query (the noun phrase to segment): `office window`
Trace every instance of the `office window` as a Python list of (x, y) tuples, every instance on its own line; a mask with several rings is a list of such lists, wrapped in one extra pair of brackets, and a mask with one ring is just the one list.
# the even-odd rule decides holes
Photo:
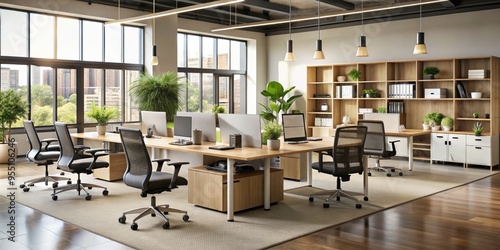
[(75, 69), (58, 68), (57, 71), (57, 120), (70, 124), (76, 124), (76, 120), (77, 114), (76, 110), (77, 108), (76, 97), (77, 73)]
[[(109, 107), (114, 107), (118, 109), (121, 115), (122, 109), (122, 85), (123, 87), (122, 80), (122, 70), (118, 70), (107, 69), (105, 72), (105, 105)], [(121, 121), (123, 119), (121, 118), (111, 120), (111, 122)]]
[[(1, 64), (1, 79), (0, 86), (2, 91), (13, 89), (22, 93), (23, 96), (26, 96), (26, 101), (27, 100), (28, 72), (28, 65), (8, 64)], [(22, 118), (12, 125), (13, 128), (17, 127), (21, 127), (23, 126), (22, 122)]]
[[(103, 93), (104, 81), (104, 69), (90, 68), (85, 68), (83, 78), (84, 76), (84, 87), (83, 91), (84, 99), (84, 112), (88, 112), (93, 102), (94, 103), (99, 106), (104, 105)], [(95, 121), (85, 116), (84, 121), (86, 123), (94, 123)]]
[(80, 23), (79, 19), (58, 17), (57, 20), (57, 59), (76, 60), (80, 60)]
[(30, 13), (30, 57), (51, 59), (55, 58), (55, 17), (47, 15)]
[[(181, 111), (194, 111), (211, 112), (213, 105), (218, 105), (226, 107), (226, 112), (233, 113), (246, 113), (245, 97), (246, 95), (246, 42), (243, 41), (192, 34), (178, 33), (178, 73), (187, 76), (186, 93), (186, 99), (180, 106)], [(200, 55), (202, 59), (200, 64)]]
[(23, 12), (2, 9), (0, 12), (1, 20), (0, 24), (1, 36), (1, 56), (20, 56), (22, 57), (27, 56), (27, 13)]
[(100, 22), (87, 21), (83, 21), (82, 24), (83, 35), (82, 36), (82, 46), (83, 50), (82, 59), (85, 61), (103, 61), (103, 24)]
[(142, 31), (143, 29), (135, 27), (125, 26), (124, 29), (124, 50), (128, 53), (124, 53), (124, 63), (142, 63), (142, 59), (143, 57), (142, 53), (143, 49), (142, 36)]
[(53, 117), (54, 109), (54, 101), (55, 75), (55, 71), (52, 67), (47, 67), (31, 66), (31, 82), (30, 86), (31, 104), (31, 120), (33, 120), (34, 124), (38, 126), (48, 125), (52, 125), (54, 121)]
[(125, 98), (124, 105), (124, 109), (122, 112), (122, 121), (126, 122), (139, 121), (140, 119), (140, 112), (138, 106), (135, 102), (133, 96), (129, 93), (128, 89), (130, 88), (131, 83), (135, 81), (140, 77), (141, 71), (135, 70), (125, 70), (124, 73), (124, 90), (123, 90)]
[(122, 61), (122, 30), (120, 25), (106, 25), (105, 28), (105, 61), (108, 62), (117, 62), (117, 63)]

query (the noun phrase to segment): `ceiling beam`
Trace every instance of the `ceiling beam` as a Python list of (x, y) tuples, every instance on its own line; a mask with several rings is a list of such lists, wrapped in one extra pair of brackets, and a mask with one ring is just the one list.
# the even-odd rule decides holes
[(280, 4), (272, 3), (268, 1), (260, 0), (246, 0), (240, 4), (251, 7), (255, 7), (260, 8), (266, 11), (274, 12), (282, 14), (288, 14), (289, 12), (289, 6)]
[(320, 2), (333, 6), (340, 8), (344, 10), (354, 10), (355, 6), (353, 3), (348, 2), (341, 0), (319, 0)]
[(445, 8), (452, 8), (457, 6), (458, 4), (459, 6), (460, 0), (451, 0), (441, 3)]

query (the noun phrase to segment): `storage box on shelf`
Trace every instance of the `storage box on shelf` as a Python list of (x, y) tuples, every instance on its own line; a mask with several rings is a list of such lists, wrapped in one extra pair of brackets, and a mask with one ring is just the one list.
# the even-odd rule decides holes
[[(500, 114), (492, 113), (500, 104), (500, 59), (496, 57), (471, 57), (469, 58), (452, 58), (378, 62), (314, 66), (308, 67), (308, 96), (312, 97), (317, 89), (311, 87), (318, 77), (322, 79), (329, 79), (333, 81), (325, 83), (332, 96), (330, 110), (323, 117), (331, 117), (333, 121), (331, 128), (319, 127), (314, 126), (314, 116), (308, 116), (308, 136), (314, 136), (329, 135), (325, 131), (330, 130), (342, 123), (342, 116), (349, 115), (353, 124), (363, 115), (359, 112), (359, 108), (370, 108), (374, 110), (382, 106), (388, 107), (390, 102), (402, 102), (402, 106), (406, 115), (405, 127), (409, 129), (421, 129), (422, 118), (426, 113), (439, 112), (454, 119), (454, 126), (451, 133), (460, 134), (472, 134), (472, 127), (475, 122), (482, 122), (485, 129), (483, 133), (486, 137), (500, 134)], [(336, 98), (336, 86), (351, 85), (356, 88), (356, 94), (351, 98)], [(363, 73), (361, 77), (357, 82), (351, 81), (339, 82), (335, 79), (341, 75), (346, 75), (354, 67)], [(440, 72), (432, 79), (428, 79), (423, 73), (423, 68), (432, 66), (439, 68)], [(377, 89), (380, 95), (376, 98), (363, 98), (361, 94), (364, 89)], [(430, 137), (427, 141), (418, 142), (424, 155), (429, 155)], [(439, 89), (439, 98), (426, 98), (426, 89)], [(313, 110), (317, 104), (308, 99), (308, 111)], [(470, 92), (481, 92), (481, 98), (471, 98)], [(498, 152), (499, 145), (491, 144), (493, 152)], [(479, 113), (479, 118), (473, 118), (472, 113)], [(465, 96), (461, 95), (459, 87), (465, 91)], [(446, 91), (446, 96), (440, 94)], [(488, 113), (490, 118), (485, 118)]]

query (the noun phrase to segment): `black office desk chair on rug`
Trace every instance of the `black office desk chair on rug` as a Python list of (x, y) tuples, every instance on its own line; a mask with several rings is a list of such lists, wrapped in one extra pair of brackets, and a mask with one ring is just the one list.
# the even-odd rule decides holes
[[(80, 146), (75, 148), (67, 126), (64, 122), (55, 122), (54, 124), (59, 142), (61, 153), (61, 155), (57, 163), (59, 169), (69, 172), (78, 174), (77, 182), (78, 183), (60, 187), (54, 189), (52, 196), (52, 198), (55, 202), (58, 198), (57, 194), (70, 190), (76, 190), (79, 196), (83, 190), (86, 194), (85, 200), (90, 200), (92, 197), (88, 191), (93, 188), (103, 188), (102, 194), (106, 196), (109, 193), (106, 187), (94, 184), (86, 183), (82, 183), (80, 177), (81, 173), (89, 175), (93, 173), (93, 169), (101, 168), (105, 168), (109, 166), (109, 162), (96, 159), (101, 156), (108, 155), (108, 150), (100, 148), (96, 149), (85, 148)], [(81, 155), (83, 154), (89, 154), (87, 158)], [(81, 153), (83, 149), (84, 153)]]
[(49, 176), (49, 166), (55, 163), (58, 159), (60, 155), (59, 149), (59, 145), (52, 143), (59, 141), (55, 138), (49, 138), (40, 140), (35, 128), (34, 123), (30, 120), (24, 120), (23, 123), (27, 135), (28, 141), (30, 145), (30, 149), (27, 153), (26, 156), (29, 161), (34, 163), (40, 166), (45, 166), (45, 176), (25, 181), (24, 183), (20, 185), (24, 192), (28, 192), (30, 190), (29, 186), (34, 186), (35, 182), (36, 183), (44, 182), (47, 187), (49, 182), (52, 182), (52, 187), (57, 189), (58, 185), (58, 181), (67, 181), (67, 184), (71, 184), (71, 178), (66, 177), (54, 176)]
[[(336, 128), (333, 149), (331, 150), (318, 152), (319, 154), (319, 162), (312, 163), (312, 168), (318, 170), (318, 172), (327, 174), (336, 177), (337, 185), (337, 189), (317, 192), (310, 195), (309, 200), (310, 202), (314, 201), (315, 197), (322, 197), (327, 196), (323, 205), (324, 208), (328, 208), (331, 203), (333, 198), (338, 202), (342, 196), (350, 199), (356, 201), (355, 207), (359, 209), (362, 206), (357, 198), (341, 189), (341, 182), (350, 181), (350, 175), (353, 173), (363, 174), (363, 148), (367, 132), (367, 128), (364, 126), (346, 126), (342, 127)], [(332, 161), (324, 161), (323, 158), (328, 156), (334, 159)]]
[(118, 221), (124, 225), (126, 221), (126, 214), (140, 214), (132, 220), (131, 230), (138, 230), (138, 225), (136, 221), (147, 215), (157, 216), (164, 220), (163, 228), (167, 230), (170, 226), (169, 220), (166, 215), (171, 212), (184, 214), (182, 219), (188, 222), (189, 218), (186, 211), (172, 208), (168, 205), (156, 205), (156, 199), (155, 194), (159, 194), (165, 191), (170, 191), (180, 185), (187, 185), (187, 181), (185, 178), (178, 176), (181, 166), (185, 164), (189, 164), (189, 162), (182, 162), (168, 163), (169, 166), (174, 166), (174, 173), (172, 174), (161, 171), (163, 163), (170, 159), (157, 159), (152, 161), (158, 163), (157, 171), (153, 171), (152, 162), (144, 142), (142, 133), (139, 129), (120, 128), (120, 135), (127, 162), (127, 168), (123, 177), (123, 182), (128, 186), (140, 189), (142, 197), (146, 197), (148, 193), (152, 195), (149, 207), (137, 208), (124, 212)]
[(373, 120), (359, 120), (357, 125), (366, 126), (368, 129), (367, 136), (364, 149), (364, 154), (377, 159), (374, 167), (368, 167), (368, 176), (371, 176), (371, 170), (381, 171), (385, 172), (388, 177), (392, 176), (392, 172), (398, 172), (399, 176), (403, 176), (402, 169), (390, 166), (380, 166), (380, 159), (388, 159), (396, 155), (396, 150), (395, 143), (400, 141), (398, 140), (388, 142), (392, 145), (392, 150), (388, 150), (386, 144), (385, 128), (384, 127), (383, 121)]

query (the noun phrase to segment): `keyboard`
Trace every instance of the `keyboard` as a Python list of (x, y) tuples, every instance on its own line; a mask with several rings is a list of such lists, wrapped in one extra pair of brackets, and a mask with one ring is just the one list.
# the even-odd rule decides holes
[(191, 141), (175, 141), (168, 143), (171, 145), (184, 146), (188, 145), (192, 145), (194, 143)]

